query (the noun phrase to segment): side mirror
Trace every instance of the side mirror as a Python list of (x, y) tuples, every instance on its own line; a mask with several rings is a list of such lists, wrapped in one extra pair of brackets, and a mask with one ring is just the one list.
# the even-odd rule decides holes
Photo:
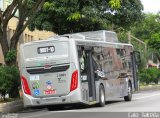
[(139, 51), (135, 51), (134, 50), (133, 55), (135, 59), (136, 64), (139, 65), (141, 62), (140, 52)]

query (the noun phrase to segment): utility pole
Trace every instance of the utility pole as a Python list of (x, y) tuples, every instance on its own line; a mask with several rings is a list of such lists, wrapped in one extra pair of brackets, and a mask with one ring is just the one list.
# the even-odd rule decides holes
[(128, 43), (131, 44), (131, 33), (132, 32), (128, 31)]
[(128, 43), (131, 44), (131, 38), (132, 38), (140, 43), (144, 45), (145, 49), (144, 48), (145, 55), (147, 52), (147, 44), (139, 39), (131, 35), (131, 32), (129, 30), (128, 35)]
[[(131, 38), (142, 44), (143, 44), (145, 49), (144, 48), (144, 53), (146, 56), (147, 52), (147, 44), (139, 39), (131, 35), (131, 34), (130, 30), (128, 33), (128, 43), (131, 44)], [(139, 84), (139, 80), (137, 78), (137, 74), (136, 70), (137, 72), (137, 67), (135, 61), (133, 61), (134, 63), (133, 69), (134, 73), (134, 77), (132, 78), (134, 78), (135, 90), (139, 91), (139, 87), (140, 89)], [(134, 56), (136, 55), (132, 55)], [(136, 57), (134, 57), (134, 58), (135, 58)]]

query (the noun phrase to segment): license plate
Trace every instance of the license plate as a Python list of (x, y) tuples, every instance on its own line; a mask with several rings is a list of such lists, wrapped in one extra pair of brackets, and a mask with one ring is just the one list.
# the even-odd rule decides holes
[(54, 90), (45, 90), (44, 93), (46, 95), (56, 94), (56, 91)]

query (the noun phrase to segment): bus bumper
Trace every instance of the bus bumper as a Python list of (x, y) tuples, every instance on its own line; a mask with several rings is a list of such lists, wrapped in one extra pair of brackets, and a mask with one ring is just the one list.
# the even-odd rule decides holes
[(28, 107), (41, 106), (53, 105), (64, 104), (80, 103), (81, 102), (81, 98), (80, 94), (81, 95), (78, 90), (76, 90), (74, 91), (69, 93), (68, 95), (59, 97), (50, 97), (36, 98), (26, 94), (23, 94), (24, 107)]

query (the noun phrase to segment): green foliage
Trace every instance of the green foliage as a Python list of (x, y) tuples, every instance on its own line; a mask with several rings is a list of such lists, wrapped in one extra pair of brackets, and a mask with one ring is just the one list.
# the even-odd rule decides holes
[(125, 30), (123, 29), (125, 28), (119, 27), (121, 28), (117, 28), (116, 30), (119, 41), (123, 43), (128, 43), (128, 37), (127, 33), (129, 33)]
[(123, 27), (125, 29), (130, 29), (130, 27), (135, 25), (136, 22), (140, 22), (143, 17), (142, 13), (141, 11), (143, 10), (143, 6), (140, 0), (122, 0), (121, 3), (121, 7), (115, 11), (115, 13), (111, 19), (110, 19), (113, 23), (119, 27)]
[(124, 1), (118, 0), (82, 0), (84, 1), (78, 0), (47, 0), (44, 5), (43, 8), (34, 21), (29, 27), (32, 31), (36, 28), (40, 30), (47, 30), (52, 31), (59, 34), (69, 33), (76, 32), (89, 31), (106, 29), (111, 30), (112, 26), (112, 24), (117, 27), (122, 26), (120, 27), (129, 28), (135, 22), (140, 20), (141, 18), (141, 12), (143, 8), (141, 3), (140, 0), (126, 0), (128, 1), (122, 0)]
[(0, 66), (0, 93), (3, 97), (5, 100), (5, 95), (8, 94), (9, 94), (10, 97), (14, 98), (18, 97), (18, 87), (20, 84), (20, 80), (19, 71), (17, 67), (15, 66)]
[(137, 23), (137, 25), (133, 26), (131, 29), (132, 35), (133, 35), (138, 38), (147, 43), (149, 53), (147, 54), (151, 54), (149, 55), (147, 55), (147, 59), (151, 57), (151, 55), (154, 55), (157, 56), (153, 58), (155, 59), (158, 59), (160, 62), (160, 13), (156, 14), (152, 14), (150, 13), (148, 14), (144, 14), (144, 20), (143, 18), (141, 22)]
[(111, 7), (111, 8), (116, 9), (121, 7), (120, 0), (110, 0), (109, 3)]
[(150, 14), (144, 14), (144, 19), (142, 19), (142, 21), (138, 23), (136, 23), (138, 24), (132, 27), (132, 32), (134, 35), (136, 37), (143, 40), (144, 41), (148, 42), (149, 41), (155, 41), (155, 40), (160, 38), (159, 36), (160, 32), (160, 20), (159, 22), (160, 15), (158, 14), (154, 14), (148, 13)]
[(152, 83), (158, 84), (158, 82), (160, 79), (160, 70), (156, 68), (147, 68), (149, 69), (144, 69), (139, 72), (139, 78), (140, 82), (145, 83), (147, 84)]
[(70, 14), (68, 18), (66, 19), (70, 21), (73, 20), (80, 20), (82, 16), (81, 16), (80, 12), (76, 12), (71, 14)]
[(17, 51), (15, 50), (9, 50), (5, 58), (6, 63), (11, 63), (16, 61), (17, 53)]
[[(151, 48), (158, 49), (156, 50), (160, 49), (160, 31), (158, 31), (156, 32), (151, 35), (151, 39), (149, 41), (148, 39), (148, 44)], [(159, 25), (160, 27), (160, 22)]]

